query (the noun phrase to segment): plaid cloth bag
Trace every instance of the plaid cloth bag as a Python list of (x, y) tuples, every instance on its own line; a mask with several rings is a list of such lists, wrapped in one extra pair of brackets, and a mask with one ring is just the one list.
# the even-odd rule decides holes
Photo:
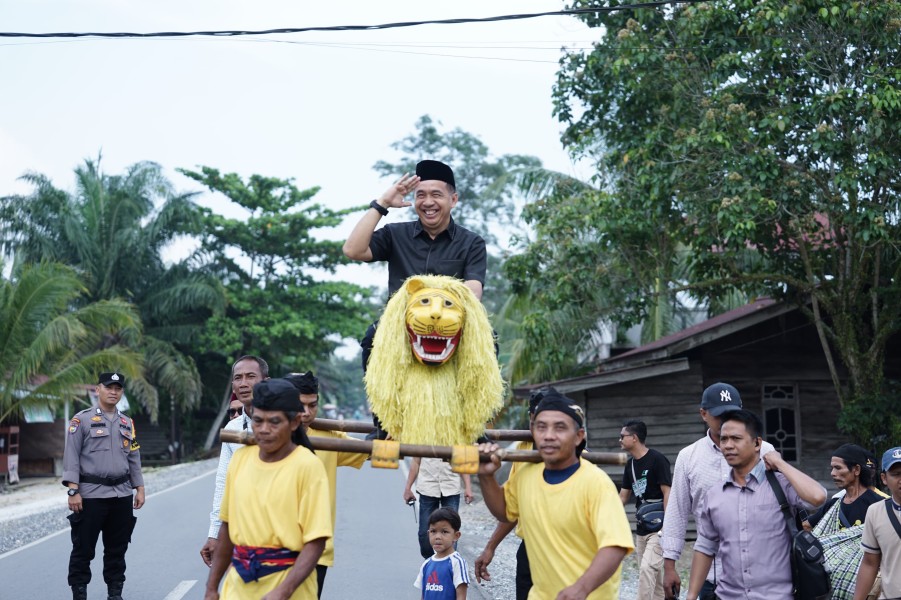
[(834, 504), (814, 528), (813, 533), (820, 541), (824, 550), (825, 567), (829, 573), (833, 591), (832, 600), (853, 600), (856, 583), (857, 572), (863, 557), (861, 539), (864, 525), (856, 525), (851, 527), (843, 528), (840, 517), (841, 499)]

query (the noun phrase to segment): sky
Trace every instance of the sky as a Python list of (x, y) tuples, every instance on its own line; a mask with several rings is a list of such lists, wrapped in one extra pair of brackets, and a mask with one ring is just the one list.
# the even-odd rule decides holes
[[(104, 172), (117, 173), (141, 159), (158, 162), (179, 191), (200, 190), (200, 186), (174, 170), (205, 165), (229, 172), (293, 178), (299, 188), (322, 186), (315, 200), (334, 209), (366, 204), (392, 183), (373, 172), (374, 162), (400, 158), (389, 145), (411, 133), (416, 120), (427, 113), (447, 130), (459, 127), (480, 137), (495, 156), (510, 153), (537, 155), (546, 167), (581, 177), (589, 176), (584, 165), (574, 164), (559, 142), (560, 124), (553, 118), (551, 96), (561, 46), (585, 47), (599, 35), (572, 17), (543, 17), (525, 20), (463, 25), (431, 25), (386, 31), (311, 33), (245, 38), (87, 39), (80, 40), (0, 38), (0, 195), (30, 191), (18, 177), (28, 170), (44, 173), (60, 188), (73, 189), (73, 169), (85, 159), (101, 155)], [(0, 0), (0, 30), (24, 32), (243, 30), (475, 17), (562, 10), (562, 0), (470, 1), (349, 0), (325, 3), (279, 0), (158, 0), (140, 3), (117, 0)], [(341, 269), (338, 278), (384, 285), (385, 270), (363, 265)], [(204, 192), (198, 202), (233, 217), (242, 213), (226, 199)], [(341, 227), (321, 233), (323, 238), (344, 239), (359, 216), (354, 214)], [(394, 221), (416, 218), (410, 209), (390, 215)]]

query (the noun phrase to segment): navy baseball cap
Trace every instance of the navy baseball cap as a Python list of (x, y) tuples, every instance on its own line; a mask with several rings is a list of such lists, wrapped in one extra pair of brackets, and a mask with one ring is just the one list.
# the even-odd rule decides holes
[(116, 372), (105, 372), (100, 374), (98, 379), (98, 383), (107, 386), (117, 384), (124, 387), (125, 383), (125, 376), (120, 373)]
[(887, 471), (896, 464), (901, 463), (901, 447), (895, 447), (888, 450), (883, 454), (882, 461), (882, 470), (883, 472)]
[(742, 403), (740, 395), (737, 389), (733, 386), (726, 383), (718, 382), (705, 389), (703, 393), (700, 408), (704, 409), (713, 416), (717, 417), (727, 412), (742, 409)]

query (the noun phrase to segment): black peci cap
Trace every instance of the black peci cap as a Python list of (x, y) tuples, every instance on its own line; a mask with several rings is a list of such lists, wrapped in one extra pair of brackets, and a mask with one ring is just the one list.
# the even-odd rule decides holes
[(264, 410), (295, 412), (303, 412), (303, 407), (300, 401), (298, 389), (290, 382), (284, 379), (269, 379), (256, 384), (253, 388), (252, 406)]
[(436, 180), (445, 182), (456, 188), (453, 170), (447, 165), (439, 161), (431, 160), (422, 160), (416, 166), (416, 174), (422, 181), (431, 180)]

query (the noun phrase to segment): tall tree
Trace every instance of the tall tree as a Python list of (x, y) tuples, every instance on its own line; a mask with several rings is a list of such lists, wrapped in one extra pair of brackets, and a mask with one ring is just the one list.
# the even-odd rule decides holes
[[(615, 221), (623, 231), (600, 237), (601, 246), (635, 234), (657, 265), (672, 265), (682, 245), (691, 252), (690, 269), (684, 286), (698, 297), (718, 299), (737, 290), (749, 295), (766, 293), (798, 303), (816, 325), (844, 413), (860, 411), (860, 405), (883, 401), (890, 394), (884, 383), (885, 347), (901, 326), (901, 145), (901, 66), (896, 57), (901, 17), (901, 1), (863, 0), (729, 0), (653, 9), (627, 10), (584, 18), (591, 26), (603, 26), (599, 41), (590, 52), (569, 53), (562, 61), (555, 90), (555, 111), (567, 127), (562, 139), (576, 154), (593, 158), (610, 183), (612, 199), (587, 218), (605, 224)], [(854, 435), (866, 442), (897, 422), (852, 426)], [(639, 260), (636, 281), (647, 281), (655, 272)], [(836, 358), (848, 369), (847, 387), (839, 378)]]
[[(269, 362), (273, 375), (295, 371), (305, 371), (315, 364), (326, 360), (343, 338), (359, 337), (374, 316), (374, 306), (368, 302), (369, 290), (351, 283), (318, 279), (314, 273), (333, 273), (336, 266), (345, 262), (340, 243), (315, 238), (316, 230), (338, 225), (346, 211), (335, 211), (311, 202), (319, 188), (297, 189), (292, 180), (252, 175), (245, 182), (237, 173), (222, 174), (215, 168), (201, 167), (199, 171), (181, 170), (183, 174), (203, 184), (213, 192), (222, 194), (247, 212), (244, 219), (231, 219), (208, 211), (204, 216), (201, 250), (209, 257), (226, 287), (229, 303), (226, 313), (207, 321), (200, 347), (202, 351), (220, 355), (223, 360), (250, 353), (261, 355)], [(207, 439), (207, 448), (212, 444), (215, 432), (227, 407), (229, 382), (224, 380), (220, 416)]]
[(177, 345), (188, 343), (206, 317), (223, 309), (224, 297), (220, 284), (201, 270), (195, 255), (172, 265), (163, 260), (162, 251), (179, 236), (197, 231), (201, 216), (190, 194), (176, 194), (156, 163), (142, 162), (129, 167), (123, 175), (105, 175), (98, 160), (89, 160), (75, 169), (76, 187), (72, 194), (56, 188), (43, 174), (27, 174), (22, 178), (34, 187), (32, 194), (0, 198), (0, 247), (25, 262), (51, 260), (71, 265), (81, 274), (87, 286), (84, 302), (121, 298), (137, 305), (144, 327), (144, 335), (128, 340), (134, 349), (144, 354), (144, 370), (128, 386), (134, 397), (142, 403), (154, 421), (158, 415), (158, 387), (185, 409), (197, 404), (201, 391), (200, 377), (192, 359), (180, 352)]
[(543, 169), (528, 169), (515, 172), (511, 182), (519, 187), (528, 201), (523, 212), (523, 220), (532, 227), (532, 239), (506, 261), (504, 271), (511, 281), (512, 296), (502, 312), (498, 327), (504, 333), (513, 328), (515, 344), (507, 361), (511, 382), (518, 384), (573, 376), (594, 368), (598, 360), (605, 357), (611, 343), (617, 341), (617, 330), (641, 323), (643, 341), (651, 341), (685, 327), (694, 317), (695, 309), (691, 300), (671, 292), (672, 282), (682, 277), (686, 267), (685, 252), (678, 252), (679, 260), (657, 261), (652, 236), (637, 235), (635, 231), (647, 222), (632, 227), (630, 236), (622, 235), (636, 216), (618, 213), (607, 215), (608, 205), (615, 200), (613, 195), (572, 177)]
[(0, 280), (0, 400), (0, 422), (19, 415), (29, 407), (59, 407), (66, 401), (84, 396), (84, 384), (94, 381), (97, 373), (106, 370), (118, 370), (132, 377), (142, 373), (142, 356), (130, 350), (126, 344), (140, 337), (140, 319), (132, 306), (120, 300), (105, 300), (89, 303), (80, 302), (88, 291), (72, 268), (52, 263), (40, 263), (34, 265), (14, 267), (10, 278)]

